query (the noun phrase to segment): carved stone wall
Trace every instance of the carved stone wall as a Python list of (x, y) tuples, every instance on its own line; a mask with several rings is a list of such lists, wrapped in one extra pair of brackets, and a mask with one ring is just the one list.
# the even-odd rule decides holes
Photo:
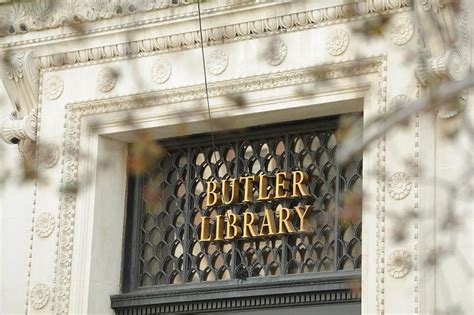
[[(393, 109), (403, 109), (424, 95), (424, 84), (432, 78), (460, 79), (472, 56), (470, 49), (472, 26), (466, 6), (454, 16), (461, 33), (453, 50), (442, 50), (431, 41), (421, 42), (419, 25), (410, 0), (337, 1), (333, 3), (305, 0), (292, 3), (273, 1), (242, 1), (206, 2), (202, 4), (202, 43), (197, 16), (197, 5), (191, 1), (114, 1), (106, 2), (69, 0), (54, 7), (44, 1), (1, 6), (8, 13), (0, 23), (4, 36), (0, 41), (5, 56), (2, 68), (3, 85), (0, 91), (7, 105), (1, 108), (2, 122), (0, 136), (13, 144), (18, 137), (23, 155), (29, 147), (33, 167), (41, 176), (15, 192), (10, 178), (0, 190), (2, 208), (9, 207), (0, 218), (3, 227), (21, 221), (19, 230), (7, 229), (22, 241), (14, 247), (3, 235), (0, 239), (5, 252), (19, 255), (21, 271), (2, 275), (2, 283), (12, 282), (17, 277), (24, 279), (16, 286), (3, 284), (2, 297), (13, 296), (0, 312), (55, 313), (111, 313), (109, 297), (120, 293), (120, 279), (123, 214), (115, 213), (125, 204), (126, 143), (136, 141), (136, 131), (146, 131), (156, 138), (208, 132), (207, 109), (201, 106), (206, 96), (203, 73), (202, 44), (209, 83), (210, 110), (218, 130), (249, 126), (363, 110), (366, 124)], [(350, 298), (362, 301), (362, 312), (368, 314), (401, 313), (433, 313), (430, 301), (437, 294), (424, 263), (428, 255), (422, 246), (429, 246), (432, 226), (421, 221), (420, 217), (433, 216), (434, 194), (422, 181), (435, 173), (422, 173), (424, 169), (437, 170), (433, 146), (436, 138), (434, 117), (419, 114), (399, 132), (381, 135), (364, 152), (364, 237), (362, 253), (362, 297), (355, 294)], [(266, 304), (256, 297), (248, 297), (235, 304), (239, 309), (250, 309), (257, 303), (262, 306), (312, 304), (313, 299), (342, 299), (311, 292), (282, 299), (275, 297)], [(447, 16), (446, 9), (439, 1), (420, 1), (423, 14)], [(23, 161), (16, 147), (1, 145), (11, 169)], [(160, 311), (202, 311), (205, 303), (169, 307), (165, 305)], [(377, 34), (365, 33), (365, 27), (384, 22)], [(232, 300), (217, 301), (215, 310), (227, 309)], [(8, 271), (14, 270), (14, 259), (2, 261)], [(422, 61), (411, 58), (420, 50), (427, 51)], [(455, 116), (458, 112), (439, 112), (440, 119)], [(235, 99), (245, 99), (245, 107), (235, 106)], [(466, 91), (462, 96), (467, 108), (470, 100)], [(108, 149), (117, 157), (111, 161)], [(109, 169), (98, 166), (112, 163)], [(115, 216), (108, 221), (106, 214)]]

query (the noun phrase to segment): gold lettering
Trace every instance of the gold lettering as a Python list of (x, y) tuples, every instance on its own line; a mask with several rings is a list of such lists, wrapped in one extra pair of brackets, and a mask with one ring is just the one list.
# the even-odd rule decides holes
[[(238, 201), (239, 193), (239, 189), (238, 180), (236, 179), (229, 179), (225, 180), (222, 180), (222, 196), (221, 198), (224, 205), (228, 205), (236, 203)], [(229, 188), (232, 187), (232, 189)], [(230, 194), (231, 196), (228, 195)]]
[(240, 182), (244, 181), (244, 199), (241, 201), (246, 202), (251, 202), (253, 198), (253, 183), (256, 178), (256, 177), (254, 174), (253, 176), (249, 176), (243, 177), (240, 178)]
[(216, 223), (216, 230), (215, 241), (219, 241), (224, 240), (224, 217), (226, 216), (222, 215), (216, 215), (216, 219), (215, 217)]
[(201, 241), (211, 241), (211, 237), (209, 229), (210, 219), (210, 218), (206, 216), (202, 216), (201, 219), (200, 242)]
[(257, 214), (255, 213), (249, 212), (245, 212), (244, 214), (243, 233), (242, 238), (246, 239), (247, 238), (255, 237), (258, 235), (256, 223), (257, 225), (259, 218)]
[(308, 177), (307, 173), (300, 171), (294, 171), (293, 173), (292, 171), (293, 183), (293, 193), (290, 197), (295, 197), (308, 196), (309, 194), (307, 189)]
[(278, 234), (281, 235), (294, 233), (296, 232), (293, 225), (291, 221), (294, 215), (294, 214), (293, 210), (286, 208), (282, 208), (280, 209), (279, 210), (279, 230)]
[(209, 181), (207, 182), (207, 186), (206, 205), (204, 206), (209, 207), (219, 205), (221, 200), (220, 200), (218, 195), (219, 189), (219, 183), (215, 181)]
[(304, 233), (311, 233), (308, 228), (308, 219), (312, 209), (313, 209), (313, 206), (309, 205), (306, 205), (305, 208), (298, 206), (299, 207), (295, 207), (297, 213), (300, 220), (300, 225), (299, 232)]
[(265, 175), (259, 175), (259, 193), (258, 200), (261, 201), (269, 200), (273, 198), (273, 193), (268, 194), (268, 177)]
[(274, 175), (276, 175), (275, 194), (275, 199), (289, 198), (289, 193), (288, 191), (289, 187), (288, 172), (279, 172)]
[[(264, 217), (261, 226), (259, 236), (264, 236), (269, 235), (267, 236), (272, 236), (276, 235), (276, 227), (274, 215), (272, 210), (266, 209), (265, 208)], [(264, 229), (267, 229), (266, 233), (265, 234)]]
[(240, 220), (240, 215), (237, 215), (233, 214), (229, 209), (226, 214), (227, 218), (227, 228), (226, 232), (225, 240), (232, 240), (241, 236), (242, 234), (242, 228), (238, 225), (240, 225), (241, 218)]

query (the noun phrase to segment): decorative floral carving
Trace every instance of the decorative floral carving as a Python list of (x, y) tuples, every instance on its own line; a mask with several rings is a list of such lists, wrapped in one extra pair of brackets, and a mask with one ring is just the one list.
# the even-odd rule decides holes
[(15, 115), (10, 116), (2, 122), (0, 122), (0, 138), (4, 140), (7, 143), (11, 144), (21, 140), (28, 139), (36, 142), (37, 122), (37, 117), (36, 113), (24, 116), (22, 119), (17, 119)]
[(345, 31), (341, 29), (340, 29), (332, 31), (328, 36), (327, 41), (327, 50), (330, 55), (337, 56), (343, 54), (347, 49), (349, 45), (350, 38), (349, 34)]
[(404, 250), (394, 250), (389, 256), (387, 262), (387, 268), (388, 272), (392, 277), (397, 278), (402, 278), (407, 275), (410, 270), (412, 266), (411, 258), (408, 252)]
[[(383, 0), (381, 4), (374, 4), (380, 0), (370, 0), (351, 4), (343, 4), (325, 8), (320, 8), (312, 10), (268, 18), (207, 29), (203, 30), (203, 35), (212, 34), (212, 38), (208, 38), (210, 42), (217, 42), (243, 40), (289, 32), (306, 28), (313, 28), (337, 24), (348, 19), (362, 18), (368, 15), (372, 17), (385, 14), (389, 10), (403, 9), (411, 6), (411, 0)], [(201, 43), (199, 30), (182, 33), (104, 46), (97, 48), (90, 48), (38, 57), (37, 61), (41, 68), (56, 67), (61, 67), (81, 63), (95, 63), (101, 60), (119, 59), (135, 57), (170, 50), (177, 50), (192, 49)], [(65, 35), (45, 37), (49, 40), (63, 39)], [(143, 21), (139, 21), (142, 26)]]
[(216, 75), (218, 75), (222, 73), (226, 70), (228, 63), (228, 57), (226, 53), (219, 49), (217, 49), (213, 51), (208, 55), (208, 59), (206, 63), (207, 68), (211, 74)]
[(155, 83), (160, 84), (165, 83), (170, 77), (172, 71), (171, 64), (165, 59), (161, 59), (161, 58), (155, 62), (152, 67), (152, 78)]
[(60, 97), (63, 91), (63, 82), (62, 80), (59, 76), (56, 75), (49, 77), (46, 81), (44, 85), (44, 89), (46, 97), (50, 100), (52, 100), (56, 99)]
[(402, 107), (409, 103), (411, 101), (409, 96), (408, 96), (404, 94), (401, 94), (396, 96), (391, 100), (389, 105), (390, 109), (397, 109)]
[(46, 284), (42, 283), (37, 283), (39, 284), (34, 285), (30, 292), (30, 302), (33, 308), (37, 309), (41, 309), (42, 308), (49, 302), (50, 296), (50, 290)]
[(467, 103), (468, 97), (468, 93), (469, 93), (468, 89), (465, 89), (461, 91), (459, 96), (454, 100), (440, 107), (437, 114), (439, 118), (447, 119), (455, 116), (464, 110), (465, 107)]
[(266, 61), (269, 65), (276, 66), (280, 65), (285, 59), (287, 55), (287, 46), (284, 41), (278, 38), (274, 38), (276, 39), (271, 40), (266, 48), (264, 55)]
[(393, 199), (398, 200), (404, 199), (410, 193), (412, 186), (412, 178), (407, 174), (403, 172), (397, 172), (390, 177), (388, 183), (388, 190), (389, 194)]
[(404, 17), (400, 17), (395, 20), (391, 28), (390, 37), (393, 43), (400, 46), (405, 44), (410, 41), (414, 34), (414, 25), (413, 21), (408, 18)]
[(39, 153), (39, 157), (41, 165), (46, 168), (50, 168), (54, 167), (57, 163), (59, 159), (59, 149), (57, 145), (53, 144), (49, 143), (51, 144), (45, 144), (40, 146)]
[(50, 213), (46, 212), (43, 212), (36, 217), (35, 222), (35, 231), (38, 237), (45, 238), (49, 236), (54, 231), (55, 225), (55, 220), (54, 216)]
[(25, 51), (16, 51), (18, 52), (8, 54), (3, 62), (3, 68), (5, 76), (10, 80), (14, 80), (16, 82), (23, 78), (24, 67)]
[(105, 93), (110, 91), (114, 88), (117, 81), (117, 76), (118, 78), (117, 72), (113, 69), (109, 67), (105, 67), (100, 70), (97, 77), (97, 86), (99, 90), (100, 91)]
[(433, 10), (433, 12), (438, 13), (445, 7), (445, 0), (421, 0), (421, 3), (424, 10), (427, 11)]

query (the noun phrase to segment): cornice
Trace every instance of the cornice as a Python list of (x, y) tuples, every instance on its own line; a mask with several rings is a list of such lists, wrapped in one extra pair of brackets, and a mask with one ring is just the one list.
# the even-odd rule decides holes
[[(191, 5), (198, 0), (179, 0), (186, 3), (169, 5), (159, 8), (156, 3), (152, 4), (156, 8), (137, 10), (143, 7), (145, 2), (159, 2), (150, 0), (144, 1), (138, 1), (139, 6), (134, 13), (126, 13), (119, 14), (115, 12), (97, 15), (101, 12), (93, 12), (92, 16), (85, 18), (82, 14), (82, 20), (75, 21), (76, 16), (81, 14), (81, 10), (88, 9), (83, 7), (76, 8), (72, 6), (64, 12), (43, 13), (50, 17), (42, 25), (52, 24), (51, 26), (37, 29), (30, 33), (28, 31), (12, 33), (2, 33), (2, 29), (8, 26), (8, 18), (12, 15), (18, 15), (11, 23), (19, 24), (26, 16), (30, 24), (32, 20), (39, 18), (34, 11), (21, 13), (17, 12), (4, 14), (6, 26), (0, 21), (0, 36), (5, 38), (0, 47), (5, 48), (19, 47), (52, 41), (64, 40), (70, 38), (87, 36), (118, 31), (130, 31), (139, 28), (188, 19), (196, 19), (198, 15), (197, 5)], [(222, 12), (245, 9), (246, 7), (265, 6), (277, 4), (270, 0), (249, 0), (245, 1), (227, 0), (225, 5), (216, 6), (213, 2), (202, 3), (201, 12), (202, 17), (218, 14)], [(130, 5), (137, 3), (129, 0), (113, 0), (112, 3), (126, 2)], [(103, 7), (103, 10), (110, 10), (111, 3)], [(20, 9), (16, 10), (21, 12), (22, 6), (27, 6), (27, 4), (18, 4)], [(37, 32), (38, 36), (25, 36)], [(136, 16), (134, 21), (130, 21), (131, 15)], [(58, 25), (54, 24), (57, 19), (61, 21)], [(80, 0), (67, 0), (75, 3)], [(161, 0), (161, 2), (169, 2), (172, 0)], [(38, 23), (34, 22), (33, 27)]]
[[(108, 20), (118, 17), (125, 17), (133, 15), (155, 11), (162, 11), (160, 20), (172, 20), (187, 16), (193, 16), (197, 14), (197, 10), (178, 10), (178, 13), (174, 12), (181, 7), (189, 6), (196, 3), (196, 0), (161, 0), (157, 1), (149, 0), (142, 1), (120, 0), (105, 1), (83, 0), (66, 0), (60, 1), (41, 0), (29, 2), (18, 2), (0, 7), (0, 11), (5, 18), (0, 25), (0, 36), (11, 36), (33, 32), (98, 21)], [(251, 0), (243, 1), (231, 0), (226, 2), (225, 5), (217, 6), (210, 4), (204, 4), (208, 7), (202, 10), (202, 14), (238, 7), (261, 3), (266, 1)], [(124, 28), (128, 26), (123, 24), (118, 27)], [(152, 21), (148, 20), (143, 23), (149, 23)], [(70, 32), (68, 36), (76, 32)]]
[[(357, 2), (283, 15), (234, 24), (215, 27), (203, 30), (203, 40), (205, 46), (215, 45), (296, 31), (342, 23), (383, 15), (393, 14), (407, 10), (411, 10), (411, 0), (369, 0), (365, 2)], [(201, 38), (198, 29), (191, 31), (170, 35), (116, 44), (36, 57), (37, 63), (41, 69), (45, 69), (53, 71), (72, 67), (88, 65), (134, 58), (157, 54), (196, 48), (201, 45)]]

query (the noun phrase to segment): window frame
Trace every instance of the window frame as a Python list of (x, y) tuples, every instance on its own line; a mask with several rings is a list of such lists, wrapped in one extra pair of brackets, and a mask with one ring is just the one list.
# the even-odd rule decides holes
[[(360, 303), (361, 293), (357, 283), (361, 281), (361, 269), (347, 271), (339, 270), (328, 272), (315, 272), (258, 277), (250, 277), (245, 280), (235, 279), (193, 283), (169, 284), (145, 287), (140, 287), (138, 283), (140, 232), (138, 225), (141, 220), (143, 203), (141, 198), (127, 198), (126, 221), (122, 263), (122, 293), (111, 296), (112, 308), (119, 314), (128, 314), (129, 310), (140, 310), (143, 314), (198, 311), (209, 311), (263, 308), (276, 306), (293, 305), (321, 304), (341, 302), (346, 303)], [(244, 140), (230, 130), (214, 135), (214, 146), (230, 141), (247, 140), (276, 136), (285, 136), (292, 133), (316, 132), (336, 129), (339, 115), (304, 120), (246, 128)], [(210, 134), (199, 134), (156, 141), (170, 150), (193, 147), (210, 144)], [(135, 196), (139, 196), (144, 184), (145, 176), (129, 176), (127, 197), (131, 189)], [(338, 255), (336, 246), (335, 255)]]

